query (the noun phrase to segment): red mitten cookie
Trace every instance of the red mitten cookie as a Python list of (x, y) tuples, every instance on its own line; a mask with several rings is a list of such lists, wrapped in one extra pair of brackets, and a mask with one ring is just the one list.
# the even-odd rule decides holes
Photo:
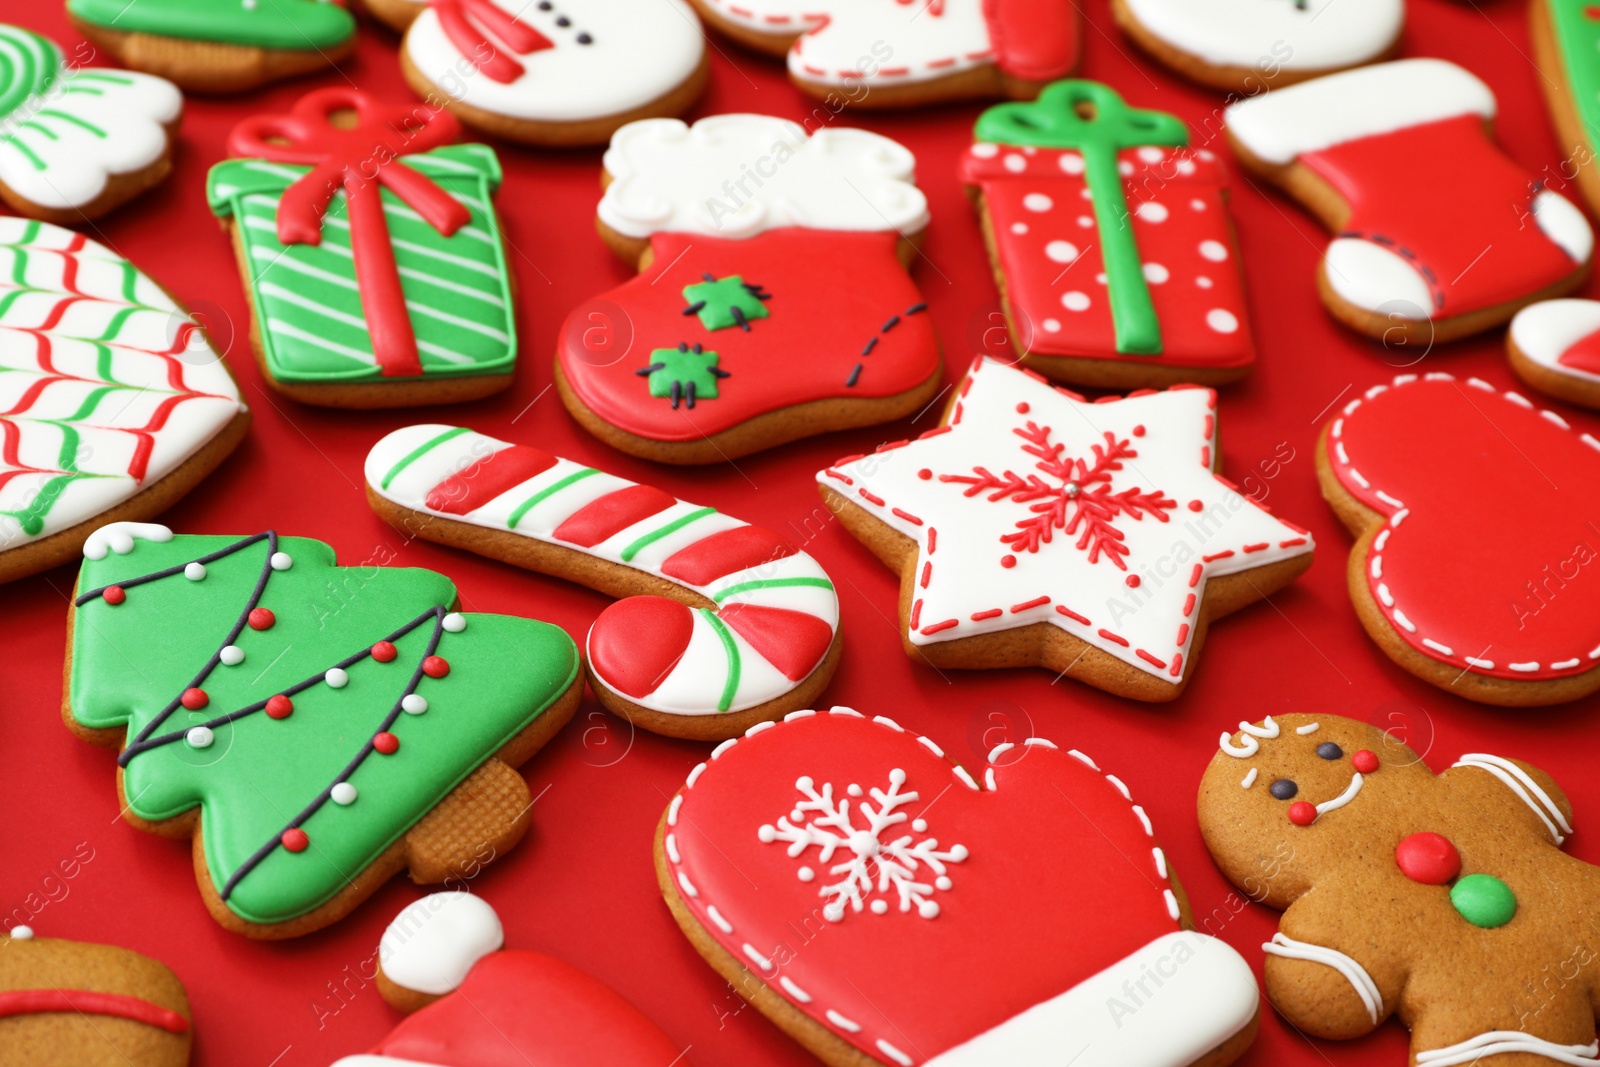
[(1131, 802), (1126, 785), (1078, 751), (1063, 752), (1041, 738), (997, 746), (989, 755), (982, 786), (929, 739), (906, 732), (891, 720), (838, 708), (796, 713), (719, 746), (672, 800), (657, 834), (657, 878), (675, 917), (698, 951), (755, 1006), (824, 1061), (837, 1067), (1047, 1067), (1175, 1067), (1231, 1063), (1254, 1038), (1258, 996), (1251, 970), (1227, 944), (1188, 929), (1186, 907), (1144, 810)]
[(1338, 716), (1275, 716), (1226, 734), (1201, 783), (1197, 813), (1207, 846), (1227, 876), (1252, 898), (1284, 912), (1276, 935), (1264, 947), (1267, 1000), (1296, 1028), (1320, 1037), (1350, 1038), (1369, 1033), (1393, 1013), (1411, 1028), (1411, 1060), (1418, 1067), (1463, 1067), (1475, 1064), (1600, 1065), (1595, 1029), (1594, 926), (1600, 889), (1596, 868), (1559, 851), (1572, 826), (1567, 798), (1547, 775), (1524, 762), (1470, 752), (1437, 777), (1408, 746), (1375, 727)]
[(1319, 443), (1317, 463), (1323, 494), (1355, 537), (1348, 568), (1350, 594), (1363, 625), (1391, 659), (1426, 681), (1473, 700), (1508, 706), (1542, 705), (1577, 699), (1600, 688), (1600, 598), (1586, 588), (1600, 543), (1592, 522), (1600, 510), (1600, 440), (1512, 392), (1499, 393), (1487, 382), (1436, 373), (1401, 376), (1354, 399), (1329, 423)]

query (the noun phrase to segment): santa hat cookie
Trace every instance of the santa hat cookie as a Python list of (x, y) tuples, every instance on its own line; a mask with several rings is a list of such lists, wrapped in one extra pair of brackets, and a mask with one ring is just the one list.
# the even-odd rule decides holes
[(1507, 349), (1511, 367), (1524, 382), (1542, 392), (1593, 408), (1600, 408), (1600, 301), (1577, 299), (1562, 299), (1539, 302), (1524, 308), (1513, 318), (1507, 337)]
[(443, 892), (424, 897), (403, 909), (380, 941), (378, 986), (386, 1000), (403, 1011), (416, 1011), (368, 1053), (341, 1058), (332, 1067), (589, 1067), (656, 1067), (684, 1063), (684, 1051), (627, 1001), (587, 973), (539, 952), (502, 949), (503, 931), (494, 909), (480, 898), (464, 892)]
[(589, 431), (622, 451), (668, 463), (718, 463), (809, 435), (898, 419), (923, 408), (940, 384), (939, 340), (907, 265), (929, 217), (926, 199), (915, 183), (915, 158), (904, 146), (866, 130), (830, 126), (809, 135), (796, 123), (763, 115), (728, 113), (689, 125), (667, 118), (634, 123), (618, 130), (604, 159), (607, 187), (598, 208), (599, 229), (614, 251), (642, 270), (636, 278), (579, 306), (569, 316), (557, 343), (556, 384), (569, 411)]
[(523, 445), (513, 445), (459, 426), (418, 425), (395, 431), (376, 443), (366, 461), (367, 495), (375, 511), (403, 532), (586, 584), (623, 599), (604, 610), (588, 632), (586, 662), (592, 687), (604, 707), (655, 733), (719, 741), (812, 702), (832, 677), (840, 656), (839, 604), (832, 582), (816, 561), (781, 535), (644, 485)]
[(1131, 801), (1129, 787), (1086, 754), (1037, 738), (995, 746), (977, 777), (947, 759), (938, 744), (883, 718), (835, 708), (799, 711), (718, 747), (672, 799), (656, 836), (657, 881), (677, 921), (694, 946), (743, 996), (824, 1062), (839, 1067), (1048, 1067), (1175, 1067), (1229, 1064), (1254, 1040), (1259, 995), (1249, 966), (1223, 941), (1192, 931), (1185, 901), (1143, 808)]
[[(1497, 107), (1489, 87), (1462, 68), (1438, 59), (1411, 59), (1337, 74), (1237, 103), (1227, 110), (1227, 134), (1243, 166), (1290, 191), (1336, 235), (1325, 255), (1317, 282), (1323, 301), (1340, 322), (1377, 337), (1444, 341), (1499, 325), (1529, 302), (1570, 292), (1586, 278), (1594, 243), (1593, 232), (1579, 209), (1498, 151), (1485, 130)], [(1487, 247), (1493, 250), (1488, 269), (1471, 269)]]
[(1378, 60), (1396, 51), (1404, 20), (1403, 0), (1299, 0), (1283, 3), (1257, 3), (1252, 0), (1113, 0), (1112, 12), (1118, 24), (1132, 40), (1157, 60), (1198, 82), (1222, 90), (1253, 95), (1269, 87), (1282, 86)]
[(786, 57), (791, 78), (804, 91), (819, 98), (864, 107), (902, 107), (955, 99), (994, 97), (1032, 98), (1045, 83), (1069, 74), (1077, 64), (1080, 46), (1077, 6), (1060, 0), (692, 0), (707, 22), (749, 47)]

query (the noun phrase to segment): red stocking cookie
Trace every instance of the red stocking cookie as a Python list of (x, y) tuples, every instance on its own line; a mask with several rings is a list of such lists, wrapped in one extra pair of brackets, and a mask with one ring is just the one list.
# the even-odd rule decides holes
[(1524, 308), (1513, 318), (1507, 337), (1507, 349), (1512, 370), (1528, 385), (1550, 395), (1593, 408), (1600, 408), (1600, 301), (1576, 299), (1541, 301)]
[(954, 99), (1006, 96), (1029, 99), (1046, 83), (1072, 72), (1080, 51), (1077, 7), (1061, 0), (692, 0), (708, 22), (746, 45), (787, 58), (790, 76), (804, 92), (834, 103), (870, 107), (901, 107)]
[(1019, 362), (1053, 378), (1102, 388), (1228, 382), (1243, 376), (1254, 361), (1238, 253), (1226, 206), (1227, 192), (1220, 163), (1210, 150), (1190, 150), (1188, 128), (1173, 115), (1129, 108), (1114, 90), (1092, 81), (1062, 81), (1047, 88), (1036, 102), (1000, 104), (981, 115), (960, 175), (978, 201)]
[(1411, 1063), (1419, 1067), (1465, 1067), (1476, 1064), (1592, 1066), (1600, 1062), (1595, 1030), (1594, 921), (1600, 886), (1595, 868), (1560, 852), (1572, 829), (1570, 805), (1551, 777), (1526, 763), (1485, 753), (1468, 753), (1437, 777), (1414, 751), (1380, 729), (1340, 716), (1274, 716), (1225, 734), (1202, 780), (1197, 811), (1207, 846), (1226, 875), (1253, 899), (1284, 912), (1276, 935), (1264, 945), (1266, 998), (1296, 1028), (1324, 1038), (1353, 1038), (1371, 1032), (1393, 1013), (1411, 1028)]
[(602, 612), (587, 637), (589, 679), (603, 706), (648, 729), (673, 736), (720, 740), (812, 702), (830, 680), (840, 656), (838, 600), (831, 581), (814, 559), (774, 532), (526, 445), (513, 445), (461, 427), (417, 425), (392, 432), (375, 445), (365, 462), (368, 500), (379, 514), (404, 532), (579, 582), (624, 599)]
[(1210, 621), (1284, 587), (1311, 564), (1313, 544), (1307, 531), (1274, 517), (1217, 474), (1216, 394), (1193, 386), (1089, 402), (1031, 373), (980, 359), (956, 395), (941, 427), (913, 441), (890, 444), (871, 455), (846, 457), (818, 474), (819, 490), (848, 530), (901, 575), (900, 620), (907, 653), (939, 667), (985, 668), (1042, 665), (1124, 696), (1155, 701), (1174, 699), (1185, 686)]
[(1584, 588), (1600, 546), (1591, 521), (1600, 511), (1600, 440), (1513, 392), (1499, 393), (1485, 381), (1436, 374), (1402, 376), (1351, 401), (1324, 431), (1317, 456), (1323, 495), (1356, 538), (1349, 560), (1349, 585), (1358, 614), (1366, 630), (1394, 661), (1425, 680), (1469, 699), (1510, 706), (1547, 704), (1576, 699), (1600, 688), (1600, 599)]
[(921, 295), (907, 273), (906, 262), (928, 219), (926, 200), (914, 183), (914, 158), (901, 145), (865, 130), (828, 127), (808, 137), (799, 125), (768, 116), (737, 114), (705, 118), (691, 127), (667, 118), (631, 124), (618, 132), (604, 158), (608, 185), (598, 210), (601, 233), (618, 253), (642, 270), (637, 278), (575, 309), (558, 340), (556, 382), (569, 411), (591, 432), (623, 451), (668, 463), (718, 463), (811, 434), (898, 419), (925, 405), (940, 382), (938, 340)]
[[(1594, 234), (1578, 208), (1500, 152), (1485, 131), (1497, 108), (1494, 96), (1484, 83), (1464, 69), (1438, 59), (1411, 59), (1337, 74), (1237, 103), (1227, 110), (1228, 138), (1246, 167), (1290, 192), (1337, 234), (1325, 255), (1317, 283), (1324, 302), (1339, 321), (1381, 339), (1400, 331), (1419, 340), (1448, 340), (1501, 324), (1528, 302), (1569, 292), (1583, 282), (1592, 257)], [(1494, 249), (1488, 269), (1472, 269), (1486, 249)]]
[(1250, 970), (1227, 944), (1188, 929), (1187, 909), (1143, 808), (1131, 802), (1127, 785), (1083, 754), (1037, 738), (999, 745), (988, 756), (982, 784), (927, 738), (908, 733), (890, 719), (836, 709), (798, 712), (724, 744), (692, 771), (658, 827), (657, 880), (674, 915), (696, 948), (745, 998), (829, 1065), (898, 1067), (1046, 1067), (1175, 1067), (1231, 1063), (1254, 1038), (1258, 993)]
[(342, 1057), (332, 1067), (660, 1067), (685, 1063), (682, 1049), (621, 996), (583, 971), (537, 951), (502, 949), (503, 931), (494, 909), (480, 898), (464, 892), (444, 892), (424, 897), (405, 908), (391, 923), (380, 944), (378, 985), (387, 1000), (400, 1010), (422, 1009), (400, 1024), (368, 1054)]

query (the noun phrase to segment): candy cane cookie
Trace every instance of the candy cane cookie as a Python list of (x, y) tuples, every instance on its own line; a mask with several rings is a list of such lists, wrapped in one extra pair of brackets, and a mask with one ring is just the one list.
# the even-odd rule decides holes
[(832, 582), (819, 564), (780, 535), (667, 493), (524, 445), (510, 444), (460, 426), (414, 425), (390, 433), (372, 448), (365, 463), (368, 501), (379, 516), (412, 536), (472, 551), (535, 571), (568, 579), (622, 599), (599, 614), (587, 637), (588, 679), (603, 706), (646, 729), (670, 736), (707, 740), (736, 737), (751, 726), (812, 705), (837, 668), (840, 651), (838, 600)]

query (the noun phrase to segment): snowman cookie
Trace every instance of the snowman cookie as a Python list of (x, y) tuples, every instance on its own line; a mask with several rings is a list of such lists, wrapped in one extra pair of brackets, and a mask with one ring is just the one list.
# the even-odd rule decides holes
[(1385, 58), (1397, 51), (1404, 18), (1403, 0), (1112, 0), (1112, 13), (1120, 28), (1147, 54), (1198, 83), (1229, 92), (1249, 95)]
[(1350, 1039), (1372, 1032), (1393, 1015), (1411, 1028), (1411, 1063), (1419, 1067), (1458, 1067), (1473, 1064), (1600, 1064), (1596, 1032), (1595, 917), (1600, 911), (1600, 872), (1560, 850), (1573, 829), (1571, 805), (1551, 777), (1527, 763), (1487, 753), (1467, 753), (1437, 776), (1414, 750), (1374, 726), (1334, 715), (1274, 715), (1224, 733), (1201, 783), (1197, 812), (1207, 847), (1228, 878), (1260, 903), (1283, 912), (1277, 933), (1264, 945), (1266, 998), (1295, 1028), (1321, 1038)]
[(1524, 308), (1513, 318), (1507, 336), (1507, 352), (1512, 370), (1528, 385), (1544, 393), (1592, 408), (1600, 408), (1600, 301), (1581, 299), (1559, 299), (1537, 303)]
[(903, 107), (957, 99), (1003, 97), (1030, 99), (1047, 83), (1070, 73), (1077, 64), (1081, 42), (1076, 4), (1063, 0), (692, 0), (706, 21), (743, 45), (786, 58), (791, 79), (802, 91), (838, 106)]
[(707, 54), (698, 18), (685, 0), (658, 0), (630, 4), (607, 0), (368, 0), (368, 6), (381, 18), (406, 32), (400, 60), (408, 84), (427, 100), (439, 102), (470, 126), (507, 139), (542, 145), (604, 144), (621, 125), (644, 118), (675, 116), (690, 108), (703, 90), (708, 74)]

